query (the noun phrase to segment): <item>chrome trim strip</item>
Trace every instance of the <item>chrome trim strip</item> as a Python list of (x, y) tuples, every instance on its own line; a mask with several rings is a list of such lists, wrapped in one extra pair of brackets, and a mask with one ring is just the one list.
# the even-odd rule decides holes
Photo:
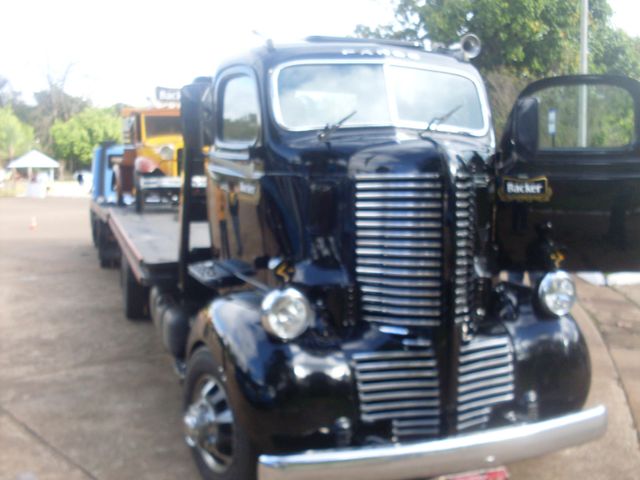
[(439, 391), (437, 390), (417, 390), (395, 391), (389, 391), (381, 393), (368, 393), (360, 392), (359, 395), (360, 400), (364, 402), (371, 402), (393, 400), (433, 398), (439, 398)]
[(360, 200), (356, 202), (356, 209), (373, 209), (373, 208), (389, 210), (394, 209), (402, 210), (407, 209), (441, 209), (442, 205), (440, 202), (411, 201), (393, 200), (385, 202), (381, 202), (372, 200)]
[(392, 181), (380, 182), (366, 182), (356, 181), (356, 190), (380, 190), (385, 191), (391, 189), (419, 190), (426, 189), (441, 190), (442, 186), (441, 182), (431, 181), (414, 181), (414, 179), (408, 179), (404, 181), (393, 181), (396, 179), (389, 179)]
[[(355, 353), (352, 357), (356, 360), (362, 361), (369, 360), (393, 358), (433, 358), (433, 352), (426, 350), (428, 351), (389, 351), (367, 352)], [(430, 340), (429, 343), (430, 346)]]
[(363, 315), (363, 320), (374, 323), (378, 323), (386, 325), (390, 325), (410, 327), (410, 326), (419, 327), (436, 327), (440, 325), (440, 321), (439, 318), (407, 318), (395, 316), (391, 317), (386, 317), (371, 315)]
[(356, 262), (358, 266), (375, 266), (388, 267), (427, 268), (440, 268), (442, 265), (441, 261), (437, 260), (419, 260), (414, 258), (414, 260), (406, 259), (390, 258), (386, 256), (372, 257), (368, 256), (358, 258)]
[(389, 381), (372, 384), (358, 384), (358, 389), (360, 393), (365, 394), (371, 392), (376, 392), (388, 390), (394, 390), (406, 388), (438, 388), (440, 383), (436, 380), (409, 380), (407, 381)]
[(365, 284), (361, 285), (361, 290), (364, 294), (383, 295), (387, 295), (395, 297), (424, 298), (441, 298), (441, 293), (437, 291), (422, 290), (404, 289), (391, 288), (372, 286)]
[(407, 179), (411, 180), (424, 179), (439, 179), (441, 174), (438, 172), (423, 172), (419, 173), (412, 173), (408, 174), (398, 173), (357, 173), (354, 178), (358, 181), (377, 180), (390, 180)]
[(399, 250), (391, 247), (385, 248), (364, 248), (356, 247), (356, 255), (373, 256), (377, 257), (381, 256), (386, 257), (409, 257), (413, 259), (417, 257), (422, 258), (436, 258), (440, 259), (442, 256), (438, 251), (434, 251), (434, 248), (440, 248), (439, 243), (438, 246), (416, 252), (415, 250), (409, 250), (405, 249)]
[(441, 307), (441, 303), (440, 300), (430, 300), (410, 298), (398, 298), (382, 296), (370, 295), (365, 294), (362, 298), (362, 302), (369, 303), (384, 304), (398, 306), (423, 307)]
[(342, 480), (346, 478), (365, 478), (369, 480), (392, 480), (431, 477), (465, 471), (484, 469), (546, 454), (594, 440), (605, 433), (607, 424), (607, 412), (603, 405), (594, 408), (540, 422), (491, 430), (439, 440), (365, 447), (321, 450), (289, 455), (260, 455), (258, 463), (258, 480)]
[(427, 191), (411, 191), (397, 190), (395, 191), (358, 191), (355, 195), (358, 200), (391, 198), (406, 199), (408, 198), (413, 199), (441, 199), (442, 195), (441, 192)]
[(360, 363), (356, 365), (356, 370), (359, 372), (375, 371), (385, 369), (398, 369), (423, 368), (434, 367), (436, 364), (430, 355), (427, 360), (417, 360), (413, 359), (405, 360), (406, 359), (398, 360), (375, 361), (364, 363)]
[(409, 418), (419, 416), (436, 416), (440, 414), (439, 410), (436, 408), (434, 409), (423, 409), (405, 410), (388, 412), (370, 413), (362, 414), (362, 420), (368, 422), (373, 422), (381, 420), (386, 420), (400, 418)]
[(370, 277), (358, 274), (357, 279), (359, 283), (382, 286), (401, 287), (426, 288), (440, 288), (441, 284), (440, 280), (416, 280), (392, 279), (381, 277)]
[(400, 217), (403, 219), (412, 219), (416, 218), (421, 219), (437, 219), (441, 218), (442, 214), (440, 211), (402, 211), (398, 212), (391, 210), (384, 211), (372, 210), (357, 210), (355, 214), (356, 218), (371, 219), (392, 219), (396, 220)]
[[(407, 221), (398, 219), (384, 219), (379, 221), (369, 220), (355, 220), (356, 227), (363, 228), (398, 228), (419, 229), (421, 228), (438, 229), (442, 228), (442, 223), (438, 221), (415, 221), (411, 220)], [(420, 236), (418, 233), (416, 236)]]

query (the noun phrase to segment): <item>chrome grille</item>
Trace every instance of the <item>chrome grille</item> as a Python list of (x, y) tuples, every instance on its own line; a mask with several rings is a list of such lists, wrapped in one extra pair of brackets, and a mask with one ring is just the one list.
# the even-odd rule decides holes
[(454, 271), (455, 283), (454, 299), (455, 303), (454, 312), (456, 324), (462, 324), (465, 336), (471, 325), (471, 307), (473, 300), (473, 276), (474, 272), (473, 263), (473, 248), (475, 217), (475, 210), (474, 191), (472, 178), (467, 173), (457, 173), (455, 180), (455, 219), (456, 223), (455, 254), (455, 267)]
[(440, 428), (440, 408), (437, 363), (432, 347), (428, 346), (408, 351), (385, 351), (353, 354), (361, 414), (361, 418), (364, 422), (391, 421), (392, 433), (395, 440), (438, 435)]
[(388, 325), (426, 327), (438, 325), (441, 314), (442, 282), (442, 183), (438, 173), (424, 173), (403, 176), (395, 175), (364, 174), (356, 176), (355, 191), (356, 253), (356, 277), (362, 294), (361, 299), (362, 318), (366, 321)]
[(512, 346), (507, 335), (498, 337), (477, 337), (462, 346), (460, 352), (458, 374), (457, 425), (458, 431), (486, 425), (493, 409), (498, 405), (514, 399), (514, 375)]

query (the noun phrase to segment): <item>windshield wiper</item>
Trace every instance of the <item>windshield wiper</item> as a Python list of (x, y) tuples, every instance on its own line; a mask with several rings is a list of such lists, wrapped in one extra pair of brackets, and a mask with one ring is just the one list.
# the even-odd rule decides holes
[(462, 108), (463, 104), (459, 104), (451, 110), (443, 115), (439, 116), (433, 117), (428, 124), (428, 125), (424, 130), (420, 132), (420, 136), (430, 131), (432, 131), (432, 127), (440, 124), (450, 118), (454, 114), (461, 108)]
[(357, 110), (354, 110), (346, 116), (337, 122), (333, 124), (327, 124), (318, 134), (318, 139), (321, 141), (327, 142), (332, 134), (337, 130), (347, 121), (354, 116), (357, 112)]

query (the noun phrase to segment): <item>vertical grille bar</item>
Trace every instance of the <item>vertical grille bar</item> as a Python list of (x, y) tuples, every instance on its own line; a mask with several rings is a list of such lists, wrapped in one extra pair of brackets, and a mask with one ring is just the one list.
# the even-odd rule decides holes
[(466, 173), (458, 173), (455, 178), (455, 259), (454, 276), (455, 280), (454, 289), (454, 316), (456, 325), (462, 325), (463, 337), (467, 336), (472, 325), (471, 320), (474, 289), (474, 261), (473, 250), (475, 222), (475, 203), (473, 181), (470, 175)]

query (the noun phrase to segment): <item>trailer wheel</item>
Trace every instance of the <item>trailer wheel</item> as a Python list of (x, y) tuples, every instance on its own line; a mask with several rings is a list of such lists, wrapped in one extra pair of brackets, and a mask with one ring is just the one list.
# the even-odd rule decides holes
[(189, 359), (184, 385), (184, 420), (185, 439), (192, 452), (193, 457), (204, 480), (256, 480), (257, 453), (248, 436), (237, 421), (225, 389), (225, 383), (222, 379), (219, 366), (210, 352), (206, 347), (199, 347)]
[(114, 252), (114, 246), (110, 238), (111, 234), (108, 225), (104, 222), (97, 218), (96, 218), (94, 223), (96, 235), (98, 255), (100, 266), (102, 268), (113, 268), (117, 266), (117, 258)]
[(92, 238), (93, 243), (94, 247), (98, 247), (98, 239), (97, 224), (96, 226), (97, 220), (94, 211), (90, 211), (90, 222)]
[(147, 318), (148, 314), (148, 289), (142, 285), (138, 283), (128, 262), (124, 256), (121, 258), (121, 284), (123, 291), (123, 304), (125, 316), (131, 320), (139, 320)]

